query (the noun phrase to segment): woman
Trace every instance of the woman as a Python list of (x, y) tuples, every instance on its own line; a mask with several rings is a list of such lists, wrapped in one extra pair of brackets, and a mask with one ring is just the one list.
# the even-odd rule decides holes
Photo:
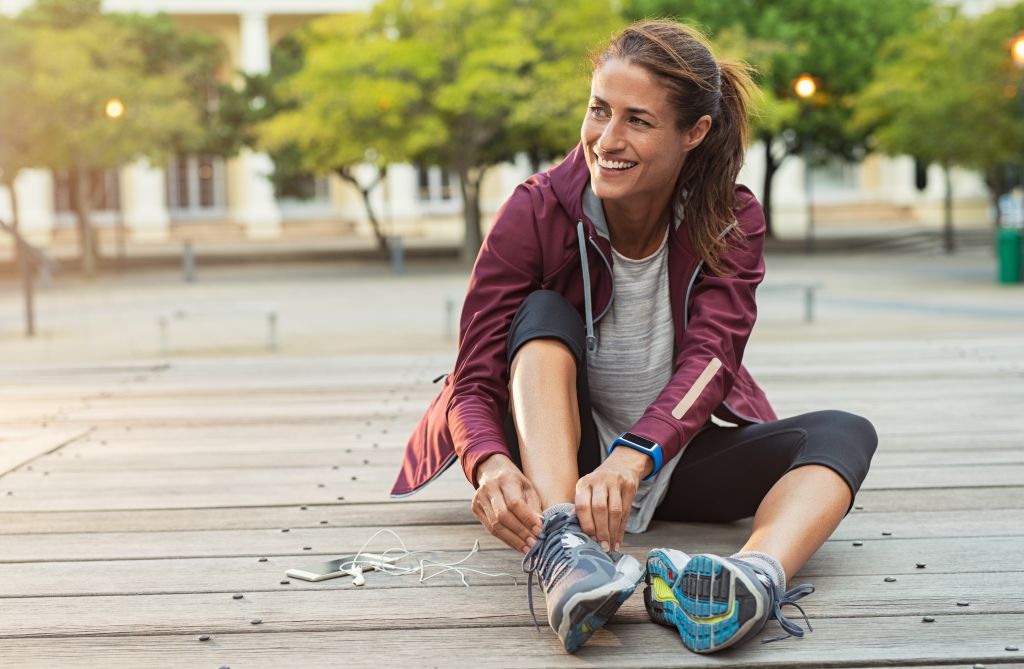
[[(874, 428), (863, 418), (835, 410), (778, 419), (741, 359), (756, 316), (755, 289), (763, 277), (764, 213), (749, 190), (736, 184), (747, 137), (747, 101), (752, 85), (743, 66), (714, 59), (705, 38), (691, 28), (670, 22), (645, 22), (626, 29), (594, 60), (590, 102), (577, 148), (559, 164), (521, 184), (502, 208), (475, 264), (464, 306), (456, 367), (412, 435), (393, 495), (407, 496), (437, 476), (457, 458), (474, 486), (473, 513), (492, 534), (526, 555), (523, 570), (538, 577), (546, 596), (549, 621), (569, 653), (580, 647), (632, 593), (645, 572), (635, 558), (617, 553), (624, 531), (643, 532), (651, 519), (721, 522), (754, 516), (752, 535), (740, 551), (730, 556), (694, 555), (666, 548), (649, 551), (644, 602), (653, 621), (678, 628), (686, 648), (703, 653), (733, 646), (757, 634), (773, 616), (790, 636), (804, 632), (779, 610), (814, 590), (809, 584), (786, 592), (786, 576), (796, 573), (845, 517), (865, 476), (877, 442)], [(713, 424), (712, 415), (734, 426)]]

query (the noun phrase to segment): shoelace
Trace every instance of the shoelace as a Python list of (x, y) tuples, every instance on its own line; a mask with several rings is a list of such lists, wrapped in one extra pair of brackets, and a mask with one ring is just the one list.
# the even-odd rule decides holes
[(794, 637), (801, 638), (806, 634), (804, 630), (785, 616), (782, 612), (782, 606), (792, 605), (800, 611), (807, 626), (807, 631), (814, 631), (803, 608), (795, 602), (816, 591), (813, 585), (806, 583), (791, 589), (780, 596), (778, 595), (779, 590), (775, 583), (769, 578), (769, 586), (774, 604), (772, 615), (779, 622), (786, 634), (769, 639), (762, 640), (762, 643), (768, 643)]
[(573, 522), (573, 517), (563, 513), (555, 513), (545, 523), (537, 540), (524, 557), (522, 563), (523, 572), (528, 574), (528, 600), (530, 612), (536, 628), (539, 632), (539, 624), (536, 617), (532, 597), (532, 591), (535, 573), (539, 571), (539, 578), (542, 588), (547, 591), (546, 584), (553, 584), (569, 566), (571, 559), (569, 552), (563, 547), (559, 536), (564, 529)]

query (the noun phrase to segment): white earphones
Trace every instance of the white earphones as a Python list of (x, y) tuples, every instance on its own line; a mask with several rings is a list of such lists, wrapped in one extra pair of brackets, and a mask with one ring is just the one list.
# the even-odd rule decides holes
[(365, 585), (365, 579), (362, 568), (359, 566), (355, 566), (347, 570), (348, 573), (354, 577), (352, 582), (354, 586), (361, 586)]

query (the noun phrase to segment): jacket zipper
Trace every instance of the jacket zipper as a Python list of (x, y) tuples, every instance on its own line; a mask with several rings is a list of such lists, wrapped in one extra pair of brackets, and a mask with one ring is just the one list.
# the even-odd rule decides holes
[(608, 270), (612, 289), (610, 295), (609, 302), (601, 313), (595, 318), (594, 323), (598, 322), (610, 309), (614, 300), (614, 277), (611, 265), (593, 236), (588, 233), (588, 240), (592, 246), (596, 249), (600, 257)]

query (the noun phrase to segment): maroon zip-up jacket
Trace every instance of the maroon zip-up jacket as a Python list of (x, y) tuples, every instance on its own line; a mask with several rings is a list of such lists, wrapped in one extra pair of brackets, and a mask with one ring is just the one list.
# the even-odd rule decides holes
[[(474, 265), (461, 317), (456, 366), (409, 438), (402, 467), (391, 493), (395, 498), (413, 494), (459, 459), (467, 477), (475, 486), (477, 465), (494, 453), (509, 453), (502, 428), (508, 411), (508, 370), (506, 340), (515, 311), (532, 291), (549, 288), (563, 295), (591, 325), (603, 315), (612, 298), (611, 246), (583, 213), (582, 194), (589, 185), (589, 171), (580, 145), (561, 162), (520, 185), (501, 208)], [(711, 415), (740, 425), (777, 419), (762, 390), (740, 362), (756, 318), (755, 289), (764, 277), (763, 244), (766, 228), (762, 207), (745, 186), (736, 186), (735, 217), (748, 241), (729, 250), (721, 257), (733, 276), (723, 278), (704, 272), (683, 223), (678, 230), (670, 225), (668, 266), (675, 339), (674, 370), (670, 381), (629, 431), (657, 442), (663, 449), (663, 462), (669, 462), (710, 419)], [(587, 309), (584, 284), (589, 284), (591, 309)]]

